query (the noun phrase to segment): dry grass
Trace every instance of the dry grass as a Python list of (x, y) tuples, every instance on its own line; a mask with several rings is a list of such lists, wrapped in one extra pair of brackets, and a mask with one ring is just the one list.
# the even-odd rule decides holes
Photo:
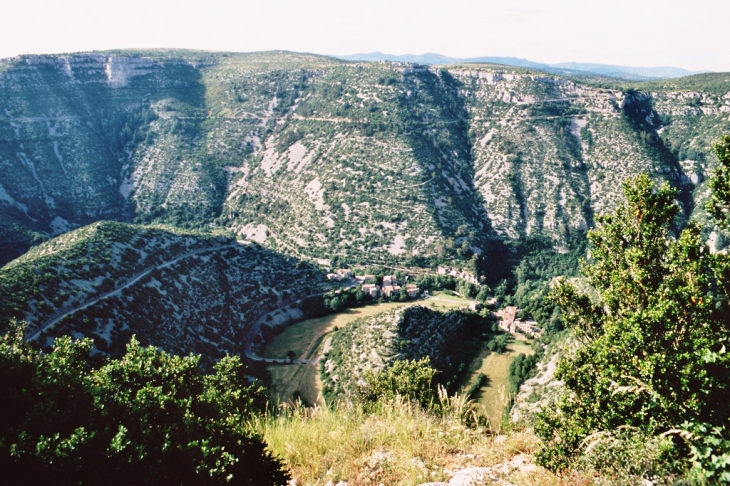
[[(464, 419), (470, 407), (462, 398), (442, 398), (443, 414), (435, 414), (400, 400), (380, 404), (368, 414), (358, 405), (342, 404), (332, 408), (285, 407), (278, 415), (270, 415), (256, 419), (254, 426), (263, 435), (271, 450), (285, 461), (298, 485), (324, 485), (330, 482), (347, 481), (350, 486), (379, 485), (415, 485), (431, 481), (447, 481), (456, 471), (469, 467), (489, 466), (508, 461), (517, 454), (531, 454), (538, 445), (538, 440), (528, 432), (515, 432), (496, 441), (484, 428), (469, 428)], [(567, 484), (560, 478), (539, 467), (510, 479), (518, 484), (533, 484), (556, 485)]]
[(496, 354), (487, 350), (486, 345), (482, 350), (477, 358), (472, 361), (469, 372), (469, 377), (465, 382), (463, 389), (468, 389), (476, 380), (480, 373), (484, 373), (489, 379), (488, 385), (484, 387), (472, 397), (483, 406), (493, 428), (497, 430), (503, 418), (506, 406), (510, 398), (509, 367), (514, 358), (521, 353), (530, 355), (535, 352), (525, 341), (524, 336), (517, 334), (514, 341), (509, 344), (505, 352), (501, 354)]
[[(530, 353), (531, 349), (524, 343), (515, 341), (496, 363), (484, 361), (481, 366), (473, 370), (477, 375), (484, 365), (491, 380), (482, 402), (468, 402), (460, 397), (441, 397), (443, 414), (435, 414), (399, 400), (378, 404), (375, 410), (365, 411), (357, 405), (348, 404), (326, 407), (320, 401), (318, 371), (311, 365), (271, 366), (275, 395), (289, 404), (279, 406), (279, 412), (253, 419), (253, 427), (263, 435), (273, 453), (284, 460), (299, 486), (335, 484), (340, 480), (347, 481), (350, 486), (381, 485), (416, 485), (432, 481), (447, 481), (456, 471), (470, 467), (482, 467), (505, 463), (518, 454), (532, 455), (538, 445), (538, 439), (527, 431), (514, 431), (496, 440), (487, 427), (469, 427), (465, 418), (471, 414), (493, 415), (498, 424), (509, 396), (487, 392), (503, 383), (508, 387), (507, 370), (512, 358), (520, 352)], [(327, 333), (357, 318), (374, 315), (405, 304), (399, 302), (366, 307), (323, 318), (308, 320), (290, 327), (270, 344), (264, 356), (271, 357), (282, 355), (292, 348), (300, 357), (307, 358), (317, 355)], [(577, 484), (591, 484), (576, 476), (557, 476), (540, 467), (525, 471), (514, 471), (507, 480), (517, 485), (562, 486)], [(306, 402), (320, 404), (312, 408), (290, 403), (291, 396), (297, 389)], [(440, 307), (463, 306), (464, 299), (446, 296), (450, 302), (431, 300)]]
[(348, 309), (340, 313), (320, 318), (309, 319), (290, 326), (281, 334), (273, 339), (266, 347), (262, 357), (269, 358), (283, 358), (288, 350), (293, 350), (299, 358), (303, 358), (314, 342), (319, 340), (336, 326), (340, 328), (350, 322), (359, 318), (372, 316), (407, 304), (409, 303), (381, 303), (352, 309)]

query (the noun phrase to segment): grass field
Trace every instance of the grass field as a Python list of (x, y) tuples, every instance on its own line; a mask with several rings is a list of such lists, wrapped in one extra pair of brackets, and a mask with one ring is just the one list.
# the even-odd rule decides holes
[[(319, 355), (328, 334), (336, 327), (340, 328), (354, 320), (379, 314), (414, 302), (406, 302), (384, 303), (346, 310), (340, 313), (320, 318), (309, 319), (288, 327), (283, 333), (275, 337), (266, 347), (262, 357), (283, 359), (289, 350), (293, 351), (298, 359), (312, 359)], [(309, 365), (293, 364), (291, 365), (272, 365), (268, 367), (272, 377), (270, 396), (273, 401), (286, 402), (292, 400), (296, 391), (300, 393), (303, 402), (309, 404), (322, 403), (320, 395), (321, 385), (317, 366)], [(440, 293), (417, 302), (436, 310), (457, 308), (468, 304), (470, 300)]]
[(508, 378), (509, 367), (513, 359), (519, 354), (531, 355), (535, 351), (528, 345), (523, 334), (515, 334), (513, 340), (508, 346), (506, 351), (501, 354), (494, 354), (484, 347), (477, 358), (472, 361), (469, 372), (468, 379), (462, 389), (467, 389), (474, 383), (480, 373), (484, 373), (488, 378), (487, 385), (482, 388), (472, 397), (483, 406), (492, 426), (496, 430), (501, 424), (510, 395), (510, 386)]
[(439, 308), (456, 308), (468, 305), (474, 299), (466, 299), (461, 297), (449, 295), (441, 292), (436, 292), (435, 294), (426, 299), (427, 305), (432, 308), (438, 309)]
[[(320, 348), (326, 337), (336, 326), (340, 328), (353, 320), (374, 315), (408, 304), (407, 302), (384, 303), (353, 309), (349, 309), (341, 313), (319, 318), (309, 319), (293, 325), (289, 327), (269, 344), (264, 351), (263, 358), (284, 358), (288, 350), (294, 351), (298, 359), (311, 359), (319, 355)], [(299, 391), (304, 402), (308, 404), (322, 403), (320, 395), (321, 385), (317, 366), (293, 364), (295, 365), (273, 365), (268, 368), (272, 375), (271, 399), (283, 402), (292, 400), (295, 392)]]

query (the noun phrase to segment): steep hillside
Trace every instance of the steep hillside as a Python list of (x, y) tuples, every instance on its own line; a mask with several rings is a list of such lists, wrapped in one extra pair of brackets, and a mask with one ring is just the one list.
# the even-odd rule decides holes
[[(271, 56), (253, 54), (227, 63), (228, 55), (173, 51), (98, 53), (63, 56), (25, 56), (6, 63), (0, 75), (0, 102), (4, 109), (0, 116), (0, 204), (19, 226), (6, 225), (5, 230), (16, 243), (3, 262), (27, 250), (29, 229), (52, 235), (101, 219), (147, 222), (154, 220), (167, 221), (190, 227), (209, 223), (220, 212), (228, 177), (227, 166), (239, 167), (246, 152), (242, 138), (252, 129), (266, 129), (270, 102), (277, 93), (282, 94), (289, 76), (298, 81), (297, 63), (310, 58), (310, 67), (327, 60), (297, 55), (291, 64), (286, 54), (274, 56), (275, 66), (271, 66)], [(230, 93), (224, 87), (233, 79), (239, 79), (247, 97), (234, 100), (236, 110), (227, 109)], [(236, 70), (243, 64), (243, 73)]]
[(313, 267), (251, 244), (238, 242), (230, 238), (207, 236), (194, 232), (107, 222), (100, 222), (65, 234), (33, 248), (30, 252), (0, 269), (0, 304), (3, 327), (12, 318), (28, 322), (28, 338), (47, 346), (55, 336), (70, 334), (94, 338), (96, 350), (113, 355), (121, 354), (132, 333), (144, 344), (153, 344), (176, 354), (201, 353), (207, 359), (218, 358), (227, 353), (241, 352), (257, 318), (274, 308), (318, 291), (324, 276)]
[(594, 212), (607, 212), (618, 201), (621, 180), (644, 170), (683, 189), (684, 216), (701, 215), (707, 175), (714, 162), (709, 149), (719, 133), (730, 132), (730, 76), (712, 73), (667, 81), (625, 84), (564, 78), (522, 68), (483, 64), (427, 68), (405, 63), (352, 63), (319, 56), (281, 52), (243, 54), (182, 51), (116, 51), (52, 56), (26, 56), (4, 61), (0, 70), (0, 153), (1, 261), (6, 262), (28, 249), (34, 242), (101, 219), (143, 223), (160, 222), (191, 228), (223, 227), (277, 250), (310, 259), (337, 258), (344, 262), (417, 264), (437, 260), (460, 260), (463, 266), (481, 254), (482, 271), (488, 271), (504, 240), (543, 236), (559, 247), (591, 225)]
[(363, 372), (370, 370), (379, 371), (398, 359), (420, 359), (428, 355), (438, 370), (444, 370), (450, 361), (446, 354), (449, 345), (459, 340), (469, 319), (466, 315), (455, 311), (444, 312), (434, 311), (422, 306), (416, 305), (399, 308), (370, 317), (356, 320), (334, 333), (325, 348), (324, 356), (321, 362), (321, 373), (325, 394), (330, 401), (337, 399), (346, 399), (357, 396), (358, 385), (365, 384), (362, 378)]
[(244, 165), (226, 202), (226, 224), (239, 233), (270, 236), (271, 245), (282, 249), (320, 257), (338, 256), (344, 260), (370, 262), (402, 261), (443, 252), (444, 240), (451, 239), (449, 245), (458, 247), (459, 255), (467, 258), (484, 251), (493, 232), (480, 197), (472, 183), (474, 177), (467, 135), (467, 114), (459, 100), (456, 88), (427, 73), (402, 74), (402, 69), (386, 64), (339, 66), (322, 75), (304, 95), (288, 121), (266, 141), (261, 150)]
[[(449, 72), (462, 82), (465, 101), (471, 112), (476, 183), (483, 195), (490, 218), (498, 231), (512, 238), (523, 236), (547, 236), (557, 241), (565, 240), (568, 235), (592, 225), (592, 214), (605, 212), (613, 208), (620, 197), (621, 182), (631, 175), (646, 171), (656, 178), (666, 180), (685, 191), (687, 217), (698, 207), (692, 199), (691, 193), (702, 199), (702, 184), (712, 162), (708, 149), (721, 132), (729, 130), (730, 96), (704, 95), (711, 109), (690, 106), (693, 93), (677, 92), (640, 93), (635, 91), (597, 88), (558, 78), (523, 74), (491, 73), (477, 67), (452, 68)], [(729, 79), (724, 82), (725, 89), (730, 90)], [(687, 133), (688, 126), (696, 129), (694, 133)]]

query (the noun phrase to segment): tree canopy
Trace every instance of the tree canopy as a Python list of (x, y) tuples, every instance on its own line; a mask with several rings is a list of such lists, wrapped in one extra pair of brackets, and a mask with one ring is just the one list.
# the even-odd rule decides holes
[(3, 392), (0, 420), (0, 469), (6, 484), (180, 485), (202, 484), (281, 485), (289, 478), (280, 462), (268, 452), (262, 439), (245, 426), (250, 414), (261, 409), (266, 402), (262, 388), (256, 384), (249, 385), (238, 357), (226, 357), (219, 361), (210, 375), (203, 374), (198, 366), (199, 356), (171, 356), (152, 347), (143, 347), (133, 338), (121, 359), (109, 361), (95, 370), (88, 365), (92, 342), (87, 339), (75, 341), (68, 337), (58, 338), (51, 353), (40, 354), (23, 341), (23, 327), (17, 326), (0, 338), (0, 388)]
[(436, 399), (436, 392), (432, 382), (437, 370), (431, 366), (430, 357), (425, 357), (420, 360), (396, 360), (386, 368), (378, 372), (367, 370), (363, 375), (366, 384), (360, 388), (360, 396), (364, 403), (373, 403), (383, 399), (392, 400), (398, 395), (420, 404), (423, 408), (432, 405)]
[[(539, 418), (537, 430), (546, 443), (538, 455), (542, 464), (554, 468), (566, 467), (579, 456), (603, 440), (629, 436), (641, 443), (656, 439), (662, 441), (652, 466), (684, 468), (692, 460), (696, 468), (693, 473), (707, 481), (730, 480), (730, 430), (728, 422), (730, 415), (730, 360), (726, 351), (730, 334), (730, 313), (728, 305), (730, 262), (726, 254), (712, 253), (703, 240), (700, 227), (692, 222), (679, 233), (673, 225), (680, 209), (676, 202), (677, 191), (665, 184), (658, 188), (646, 174), (624, 183), (625, 202), (610, 215), (597, 217), (595, 229), (589, 231), (590, 258), (582, 263), (583, 274), (595, 293), (582, 293), (564, 279), (554, 286), (550, 295), (562, 308), (564, 322), (573, 328), (578, 345), (560, 361), (556, 375), (566, 386), (555, 408), (546, 408)], [(725, 137), (717, 152), (727, 154), (720, 171), (729, 170), (727, 157), (730, 138)], [(713, 197), (727, 206), (729, 193), (716, 192)]]

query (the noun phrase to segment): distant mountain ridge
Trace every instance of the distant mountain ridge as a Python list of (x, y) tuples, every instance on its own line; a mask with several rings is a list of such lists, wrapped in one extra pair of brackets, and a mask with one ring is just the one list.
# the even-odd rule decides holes
[(664, 66), (660, 67), (637, 67), (592, 63), (569, 62), (554, 64), (540, 63), (521, 58), (509, 57), (486, 56), (470, 58), (455, 58), (435, 53), (396, 55), (377, 52), (363, 53), (341, 56), (336, 56), (342, 59), (356, 61), (369, 61), (374, 62), (387, 60), (392, 61), (410, 62), (433, 65), (439, 64), (480, 63), (490, 63), (537, 69), (566, 75), (566, 71), (571, 71), (634, 80), (674, 78), (703, 73), (711, 71), (691, 71), (681, 68)]
[(730, 73), (705, 74), (652, 82), (629, 82), (574, 76), (546, 75), (544, 71), (502, 65), (464, 64), (433, 69), (409, 63), (354, 63), (323, 56), (285, 52), (229, 53), (148, 50), (24, 56), (4, 62), (0, 76), (0, 241), (0, 263), (7, 263), (46, 239), (101, 220), (205, 230), (216, 229), (311, 262), (429, 266), (441, 264), (478, 271), (498, 281), (509, 244), (528, 238), (544, 238), (561, 248), (592, 226), (593, 216), (611, 210), (620, 199), (621, 181), (644, 171), (681, 189), (686, 217), (703, 218), (706, 181), (715, 163), (711, 145), (724, 133), (730, 133)]
[[(621, 182), (641, 172), (679, 189), (683, 220), (708, 221), (705, 209), (709, 177), (717, 163), (712, 147), (722, 134), (730, 133), (730, 73), (704, 74), (669, 80), (634, 82), (545, 74), (545, 70), (489, 64), (451, 65), (435, 68), (405, 62), (348, 62), (329, 57), (287, 52), (231, 53), (149, 50), (24, 56), (0, 62), (0, 266), (0, 330), (10, 317), (26, 321), (33, 341), (45, 346), (57, 335), (93, 336), (98, 352), (119, 356), (132, 335), (176, 354), (200, 353), (210, 359), (241, 352), (254, 323), (269, 311), (315, 293), (324, 279), (317, 266), (450, 267), (485, 276), (487, 285), (498, 286), (532, 247), (564, 255), (582, 242), (596, 215), (608, 213), (622, 201)], [(544, 271), (519, 269), (519, 284), (533, 292)], [(725, 247), (730, 238), (706, 226), (705, 236), (717, 250)]]

